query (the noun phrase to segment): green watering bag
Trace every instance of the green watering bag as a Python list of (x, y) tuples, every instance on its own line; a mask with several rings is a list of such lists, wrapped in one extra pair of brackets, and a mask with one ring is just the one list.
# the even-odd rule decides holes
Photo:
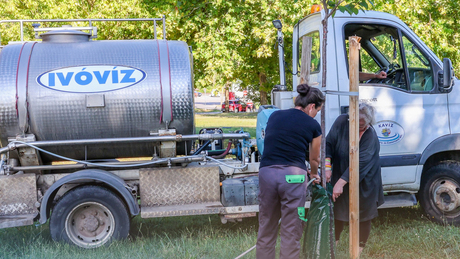
[(333, 205), (331, 198), (332, 196), (332, 185), (328, 183), (325, 190), (321, 185), (312, 185), (312, 198), (310, 208), (307, 214), (307, 220), (304, 231), (303, 244), (301, 258), (316, 259), (334, 258), (335, 254), (335, 241), (334, 228)]

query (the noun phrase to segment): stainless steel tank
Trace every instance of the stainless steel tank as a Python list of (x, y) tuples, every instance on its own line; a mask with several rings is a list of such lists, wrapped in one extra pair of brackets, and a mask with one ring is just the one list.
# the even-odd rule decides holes
[[(191, 57), (187, 44), (179, 41), (153, 40), (119, 40), (89, 41), (90, 35), (81, 31), (63, 30), (41, 34), (43, 42), (31, 42), (6, 45), (0, 53), (0, 139), (2, 146), (7, 145), (9, 138), (28, 133), (34, 134), (37, 140), (55, 140), (133, 137), (149, 136), (151, 132), (156, 132), (160, 129), (175, 128), (178, 134), (194, 134), (194, 108)], [(71, 146), (50, 148), (46, 150), (77, 159), (97, 159), (123, 157), (151, 156), (154, 152), (153, 143), (145, 144), (123, 144), (88, 146), (86, 150), (81, 146)], [(185, 143), (177, 143), (177, 154), (185, 154)], [(44, 163), (57, 159), (43, 155)]]

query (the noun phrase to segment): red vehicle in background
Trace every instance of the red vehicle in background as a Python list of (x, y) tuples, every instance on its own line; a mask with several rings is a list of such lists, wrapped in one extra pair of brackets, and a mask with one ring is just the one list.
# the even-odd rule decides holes
[[(244, 101), (238, 100), (229, 100), (229, 104), (228, 111), (237, 113), (240, 112), (250, 112), (254, 111), (254, 106), (252, 102), (245, 103)], [(224, 112), (226, 111), (226, 103), (223, 103), (222, 106), (221, 111)]]

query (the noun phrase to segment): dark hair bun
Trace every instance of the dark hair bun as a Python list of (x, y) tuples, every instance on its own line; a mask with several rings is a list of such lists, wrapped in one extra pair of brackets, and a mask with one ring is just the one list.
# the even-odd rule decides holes
[(301, 84), (297, 86), (297, 92), (301, 95), (305, 96), (308, 95), (309, 92), (311, 87), (306, 84)]

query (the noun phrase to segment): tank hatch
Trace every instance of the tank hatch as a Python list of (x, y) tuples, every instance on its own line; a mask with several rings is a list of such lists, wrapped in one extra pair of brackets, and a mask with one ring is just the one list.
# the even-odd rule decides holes
[(43, 42), (62, 43), (84, 42), (88, 42), (92, 36), (91, 33), (88, 33), (81, 31), (82, 27), (73, 27), (70, 25), (64, 25), (60, 28), (48, 28), (50, 31), (40, 34), (39, 38), (41, 38)]

